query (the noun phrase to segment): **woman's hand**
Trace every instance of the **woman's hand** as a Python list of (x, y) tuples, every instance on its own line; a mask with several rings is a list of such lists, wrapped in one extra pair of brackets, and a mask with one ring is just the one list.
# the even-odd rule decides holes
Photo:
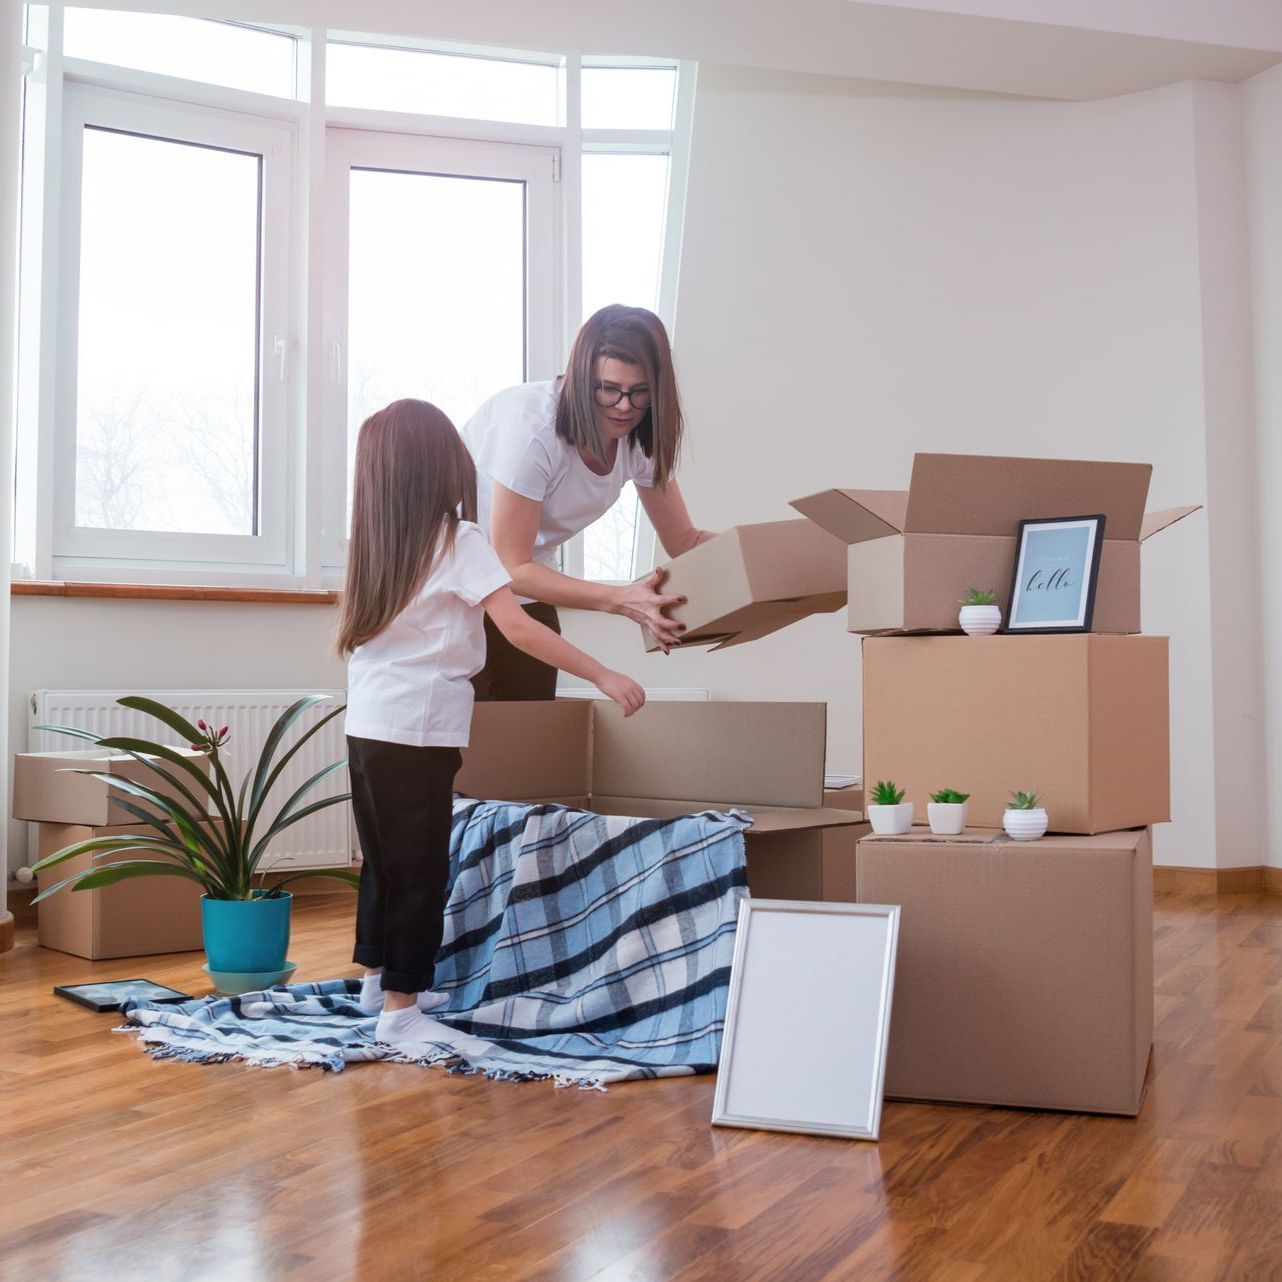
[(625, 718), (630, 716), (641, 708), (645, 702), (645, 691), (637, 682), (623, 674), (613, 671), (608, 671), (596, 682), (599, 688), (622, 709)]
[(664, 595), (658, 590), (666, 574), (666, 569), (659, 568), (634, 583), (615, 589), (611, 612), (623, 615), (648, 628), (665, 651), (672, 645), (679, 644), (685, 625), (669, 618), (662, 611), (669, 606), (685, 603), (686, 597), (679, 595)]

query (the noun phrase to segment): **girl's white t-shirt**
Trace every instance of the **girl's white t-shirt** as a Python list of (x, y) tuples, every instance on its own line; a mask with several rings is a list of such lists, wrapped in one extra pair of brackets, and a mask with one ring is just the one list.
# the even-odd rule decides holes
[(413, 746), (463, 747), (468, 745), (473, 703), (472, 677), (483, 667), (486, 653), (482, 600), (512, 580), (476, 524), (464, 521), (458, 525), (452, 549), (437, 557), (416, 595), (380, 634), (356, 648), (349, 660), (345, 734), (355, 737)]
[(518, 384), (489, 398), (463, 427), (461, 434), (473, 458), (478, 474), (478, 524), (489, 534), (494, 485), (498, 484), (543, 506), (534, 549), (534, 561), (555, 568), (558, 548), (607, 512), (629, 480), (646, 487), (654, 484), (654, 464), (634, 442), (620, 441), (613, 469), (602, 477), (586, 467), (576, 448), (558, 436), (554, 427), (560, 380)]

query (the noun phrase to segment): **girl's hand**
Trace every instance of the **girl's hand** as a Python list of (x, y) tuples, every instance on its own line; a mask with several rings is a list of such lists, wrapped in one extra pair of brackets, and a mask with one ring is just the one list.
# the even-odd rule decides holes
[(658, 590), (666, 571), (660, 567), (635, 583), (616, 589), (612, 611), (630, 618), (648, 628), (664, 649), (679, 643), (685, 625), (671, 619), (662, 613), (670, 605), (684, 604), (684, 596), (662, 594)]
[(609, 671), (597, 681), (598, 687), (622, 709), (625, 717), (629, 717), (645, 704), (645, 693), (643, 688), (635, 681), (621, 673)]

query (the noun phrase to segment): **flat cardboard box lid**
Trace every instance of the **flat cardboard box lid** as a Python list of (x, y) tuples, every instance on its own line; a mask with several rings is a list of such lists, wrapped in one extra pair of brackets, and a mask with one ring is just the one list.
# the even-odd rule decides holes
[[(14, 754), (12, 817), (19, 820), (96, 826), (131, 822), (131, 816), (111, 802), (108, 784), (76, 771), (91, 770), (119, 776), (191, 805), (148, 766), (126, 753), (107, 748), (96, 747), (72, 751)], [(199, 800), (205, 796), (198, 784), (177, 767), (162, 761), (161, 766), (181, 780)], [(173, 750), (208, 770), (206, 754), (184, 747)], [(127, 800), (145, 806), (143, 799), (119, 794)]]
[(862, 813), (834, 808), (816, 807), (766, 807), (721, 801), (664, 799), (594, 795), (585, 807), (602, 814), (649, 818), (674, 818), (707, 810), (726, 812), (732, 810), (745, 811), (753, 817), (753, 824), (749, 832), (758, 834), (856, 826), (864, 823)]
[(942, 454), (916, 454), (909, 491), (828, 490), (793, 501), (791, 505), (847, 544), (903, 533), (1013, 536), (1021, 519), (1065, 517), (1104, 514), (1106, 539), (1129, 541), (1144, 539), (1198, 509), (1196, 504), (1145, 515), (1144, 510), (1152, 469), (1149, 464)]

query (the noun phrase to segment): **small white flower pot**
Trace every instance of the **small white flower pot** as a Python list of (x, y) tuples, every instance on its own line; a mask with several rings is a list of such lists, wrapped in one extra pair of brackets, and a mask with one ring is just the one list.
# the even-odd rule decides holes
[(1001, 626), (1002, 614), (1000, 607), (996, 605), (968, 605), (960, 607), (959, 616), (959, 626), (967, 635), (990, 635), (996, 633)]
[(962, 834), (967, 822), (968, 803), (943, 803), (931, 802), (927, 805), (929, 826), (933, 834), (942, 836)]
[(1006, 834), (1016, 841), (1032, 841), (1041, 837), (1046, 833), (1048, 826), (1048, 815), (1044, 808), (1039, 807), (1032, 809), (1005, 809), (1003, 824)]
[(900, 835), (908, 833), (912, 827), (914, 807), (912, 802), (904, 802), (894, 806), (870, 804), (865, 809), (874, 834), (879, 835)]

